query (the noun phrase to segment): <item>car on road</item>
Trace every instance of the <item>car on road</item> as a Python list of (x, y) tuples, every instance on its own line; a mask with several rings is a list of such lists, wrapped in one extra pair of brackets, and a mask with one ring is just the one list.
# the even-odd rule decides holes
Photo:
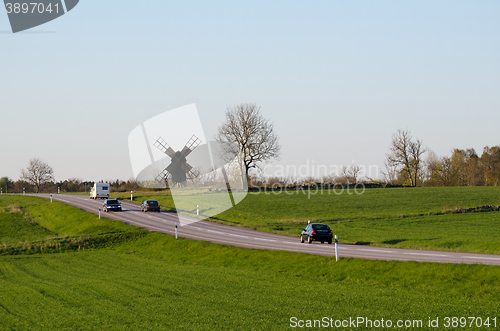
[(120, 202), (118, 200), (114, 199), (106, 199), (103, 204), (103, 208), (102, 206), (104, 212), (113, 211), (122, 211), (122, 207)]
[(155, 200), (145, 200), (141, 205), (141, 212), (145, 212), (152, 211), (160, 212), (160, 204)]
[(321, 243), (328, 242), (328, 245), (332, 243), (333, 236), (333, 232), (328, 225), (319, 223), (309, 223), (306, 228), (302, 230), (300, 237), (300, 242), (303, 243), (306, 239), (309, 244), (313, 241), (320, 241)]

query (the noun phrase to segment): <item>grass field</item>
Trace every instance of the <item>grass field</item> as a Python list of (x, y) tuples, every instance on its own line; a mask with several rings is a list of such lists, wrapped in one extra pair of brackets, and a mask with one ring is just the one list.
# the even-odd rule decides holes
[[(0, 200), (2, 249), (0, 259), (0, 329), (45, 330), (49, 329), (66, 330), (82, 329), (109, 330), (137, 329), (266, 330), (290, 330), (290, 317), (304, 320), (328, 318), (343, 320), (360, 316), (376, 320), (421, 320), (425, 327), (429, 318), (439, 317), (442, 326), (446, 316), (479, 316), (499, 319), (500, 268), (492, 266), (370, 261), (346, 258), (336, 263), (332, 258), (277, 251), (253, 250), (181, 239), (176, 240), (169, 236), (149, 232), (108, 219), (101, 219), (74, 208), (40, 198), (2, 196)], [(49, 249), (33, 250), (25, 247), (44, 246), (71, 238), (91, 242), (106, 238), (107, 242), (100, 246), (81, 248), (69, 245), (65, 250)], [(116, 241), (116, 235), (130, 236)]]
[[(342, 242), (391, 247), (444, 250), (489, 253), (500, 253), (500, 212), (457, 213), (456, 209), (490, 205), (500, 205), (500, 187), (431, 187), (423, 188), (368, 189), (361, 195), (345, 190), (340, 194), (340, 190), (310, 191), (295, 191), (276, 193), (268, 192), (250, 193), (239, 205), (209, 219), (213, 221), (236, 226), (242, 226), (264, 231), (297, 236), (308, 220), (329, 224)], [(134, 201), (139, 203), (146, 199), (157, 199), (164, 209), (171, 210), (175, 208), (172, 198), (167, 192), (134, 192)], [(114, 196), (124, 199), (131, 198), (129, 193), (113, 193)]]

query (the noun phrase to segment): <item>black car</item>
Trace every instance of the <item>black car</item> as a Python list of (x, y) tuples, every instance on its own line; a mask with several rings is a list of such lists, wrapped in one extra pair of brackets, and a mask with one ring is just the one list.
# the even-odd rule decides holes
[(145, 200), (141, 205), (141, 211), (147, 212), (148, 211), (155, 211), (160, 212), (160, 204), (155, 200)]
[(313, 241), (321, 241), (321, 243), (328, 242), (328, 244), (332, 244), (333, 232), (328, 225), (324, 224), (316, 223), (309, 223), (306, 228), (302, 230), (300, 237), (301, 244), (302, 242), (303, 244), (306, 238), (310, 245)]
[(119, 201), (115, 199), (106, 199), (104, 202), (103, 206), (103, 210), (104, 212), (113, 211), (122, 211), (122, 207)]

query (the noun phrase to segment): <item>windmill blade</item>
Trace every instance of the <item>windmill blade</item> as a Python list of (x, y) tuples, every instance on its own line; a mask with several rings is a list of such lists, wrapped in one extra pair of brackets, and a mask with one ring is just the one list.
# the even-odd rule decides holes
[(192, 135), (192, 136), (186, 144), (186, 145), (181, 152), (181, 153), (183, 157), (187, 157), (196, 147), (200, 145), (202, 141), (197, 137), (194, 135)]
[(155, 141), (154, 146), (156, 147), (160, 150), (166, 154), (171, 158), (175, 155), (175, 151), (160, 137)]
[(193, 168), (187, 173), (187, 174), (189, 178), (190, 179), (192, 180), (199, 177), (201, 174), (200, 172)]
[(168, 169), (164, 169), (155, 179), (155, 181), (159, 181), (160, 182), (164, 180), (167, 181), (169, 178), (170, 180), (171, 174), (166, 170)]

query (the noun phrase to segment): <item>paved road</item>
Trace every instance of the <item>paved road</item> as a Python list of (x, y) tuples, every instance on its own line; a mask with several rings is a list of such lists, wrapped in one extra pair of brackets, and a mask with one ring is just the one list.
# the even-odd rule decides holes
[[(195, 222), (190, 224), (178, 227), (178, 236), (187, 238), (248, 248), (281, 250), (327, 256), (335, 256), (334, 245), (323, 244), (315, 242), (311, 244), (301, 244), (298, 237), (293, 237), (257, 231), (245, 228), (229, 226), (205, 221), (199, 221), (189, 217), (180, 215), (184, 223)], [(351, 257), (367, 259), (409, 261), (448, 263), (458, 263), (500, 265), (500, 255), (463, 253), (439, 251), (399, 249), (345, 244), (339, 244), (339, 257)], [(173, 213), (163, 211), (159, 213), (142, 213), (138, 204), (122, 201), (123, 212), (103, 213), (103, 216), (154, 231), (165, 233), (171, 235), (175, 235), (175, 224), (179, 222), (178, 216)], [(104, 201), (100, 200), (93, 201), (86, 196), (54, 194), (53, 199), (82, 209), (95, 214)], [(49, 199), (50, 195), (44, 194), (38, 195)]]

